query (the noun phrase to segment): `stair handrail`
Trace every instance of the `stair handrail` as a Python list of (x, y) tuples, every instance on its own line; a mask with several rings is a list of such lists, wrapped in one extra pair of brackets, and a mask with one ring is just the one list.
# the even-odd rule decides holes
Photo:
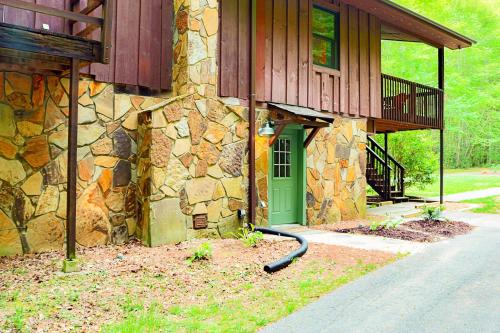
[[(385, 166), (385, 160), (378, 155), (375, 151), (368, 146), (367, 145), (366, 149), (371, 155)], [(394, 169), (389, 165), (386, 166), (392, 171)]]
[[(385, 153), (387, 154), (389, 161), (390, 159), (395, 165), (404, 170), (406, 170), (406, 168), (391, 155), (387, 153), (383, 147), (376, 142), (373, 138), (369, 137), (368, 136), (368, 141), (373, 144), (379, 149)], [(375, 151), (368, 146), (366, 147), (369, 148), (373, 152)]]

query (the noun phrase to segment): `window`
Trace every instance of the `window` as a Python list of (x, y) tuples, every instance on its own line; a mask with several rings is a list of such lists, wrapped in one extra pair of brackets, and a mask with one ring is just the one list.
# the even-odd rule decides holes
[(274, 169), (274, 178), (291, 178), (291, 139), (278, 139), (274, 144), (274, 159), (273, 163)]
[(313, 60), (314, 64), (335, 69), (339, 69), (339, 49), (340, 45), (339, 40), (339, 13), (331, 11), (319, 7), (313, 6), (313, 22), (312, 26), (313, 42)]

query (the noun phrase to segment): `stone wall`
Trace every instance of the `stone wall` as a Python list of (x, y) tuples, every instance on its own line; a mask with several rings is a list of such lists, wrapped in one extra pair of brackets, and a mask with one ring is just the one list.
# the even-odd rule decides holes
[[(69, 80), (52, 76), (28, 75), (12, 72), (0, 73), (0, 255), (39, 252), (62, 249), (65, 238), (68, 116), (69, 107)], [(163, 100), (155, 98), (114, 94), (113, 86), (88, 80), (81, 80), (79, 86), (77, 213), (77, 243), (86, 246), (124, 242), (135, 233), (136, 217), (136, 195), (135, 174), (137, 114), (142, 109), (158, 103)]]
[[(306, 157), (306, 216), (308, 225), (331, 223), (364, 217), (366, 212), (366, 180), (365, 176), (366, 164), (366, 120), (362, 119), (345, 118), (337, 115), (334, 122), (330, 127), (322, 129), (308, 147)], [(268, 188), (269, 138), (256, 136), (256, 181), (258, 196), (258, 200), (262, 202), (257, 209), (257, 225), (268, 225)], [(258, 111), (257, 129), (269, 118), (276, 119), (276, 113), (262, 109)]]
[(365, 176), (366, 164), (366, 144), (367, 140), (366, 127), (366, 119), (354, 119), (337, 116), (332, 126), (321, 130), (307, 148), (307, 169), (306, 173), (307, 185), (306, 201), (307, 209), (307, 219), (309, 225), (333, 223), (343, 220), (350, 220), (365, 217), (366, 209), (366, 180)]
[[(238, 209), (247, 209), (248, 165), (247, 159), (248, 143), (248, 113), (246, 108), (236, 105), (226, 105), (222, 99), (205, 98), (197, 94), (175, 97), (165, 105), (139, 114), (138, 197), (141, 206), (137, 232), (138, 237), (150, 245), (173, 243), (197, 237), (227, 237), (243, 225), (237, 214)], [(209, 227), (197, 230), (193, 229), (193, 216), (206, 214)]]
[(217, 83), (217, 48), (219, 23), (218, 4), (218, 0), (174, 0), (174, 13), (175, 23), (174, 27), (173, 78), (173, 91), (174, 95), (190, 94), (196, 93), (202, 96), (211, 97), (217, 97), (216, 85)]

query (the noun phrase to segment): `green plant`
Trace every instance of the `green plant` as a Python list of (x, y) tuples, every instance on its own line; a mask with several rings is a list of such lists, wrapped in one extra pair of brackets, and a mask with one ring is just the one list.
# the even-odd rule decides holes
[(371, 231), (375, 231), (383, 229), (393, 229), (398, 228), (396, 227), (404, 221), (401, 219), (393, 220), (389, 219), (389, 220), (380, 221), (376, 221), (374, 222), (370, 225), (370, 229)]
[(259, 231), (255, 231), (255, 227), (251, 224), (250, 228), (239, 228), (239, 232), (235, 234), (233, 234), (236, 238), (240, 239), (247, 247), (257, 247), (258, 243), (264, 239), (264, 237), (263, 233)]
[(438, 206), (426, 206), (424, 205), (421, 210), (424, 220), (428, 222), (435, 222), (439, 221), (442, 217), (442, 213), (444, 210), (444, 206), (442, 205)]
[(207, 242), (203, 243), (199, 246), (199, 247), (194, 250), (193, 255), (188, 258), (187, 260), (189, 264), (196, 261), (207, 260), (212, 256), (213, 249), (211, 244)]
[(8, 317), (8, 321), (15, 330), (21, 332), (24, 328), (25, 317), (25, 313), (24, 309), (19, 307), (20, 308), (16, 308), (14, 314)]

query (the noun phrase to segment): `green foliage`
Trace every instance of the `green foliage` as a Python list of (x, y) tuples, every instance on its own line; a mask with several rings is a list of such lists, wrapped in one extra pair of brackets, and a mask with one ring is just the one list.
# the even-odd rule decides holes
[[(410, 132), (402, 132), (389, 134), (389, 154), (391, 155), (405, 167), (405, 180), (406, 186), (413, 186), (422, 187), (428, 184), (432, 184), (435, 180), (435, 172), (439, 166), (439, 159), (438, 154), (435, 149), (437, 140), (436, 136), (432, 132), (426, 131), (414, 131)], [(377, 135), (375, 138), (379, 144), (383, 145), (384, 140), (383, 135)]]
[(251, 224), (250, 228), (239, 228), (239, 232), (233, 235), (239, 239), (248, 247), (257, 247), (258, 243), (260, 243), (264, 238), (264, 236), (262, 232), (253, 230), (256, 228), (252, 225)]
[[(446, 195), (470, 191), (486, 189), (496, 187), (500, 187), (500, 177), (491, 170), (489, 169), (459, 169), (455, 170), (445, 170), (444, 183), (444, 189)], [(433, 183), (423, 186), (412, 186), (407, 189), (406, 193), (409, 195), (428, 197), (439, 196), (439, 181), (438, 174), (435, 174)]]
[[(451, 28), (478, 41), (478, 43), (464, 50), (446, 50), (445, 59), (446, 66), (445, 79), (446, 104), (445, 119), (445, 164), (447, 168), (461, 168), (499, 164), (500, 160), (500, 74), (500, 67), (498, 61), (500, 57), (500, 13), (498, 1), (492, 0), (469, 1), (465, 0), (397, 0), (398, 3)], [(434, 48), (421, 44), (383, 41), (383, 72), (432, 86), (437, 86), (437, 52)], [(391, 136), (399, 143), (404, 141), (396, 136), (405, 138), (404, 145), (415, 145), (420, 138), (436, 139), (436, 133), (427, 130), (424, 134), (415, 134), (407, 132)], [(415, 158), (435, 160), (438, 150), (438, 141), (435, 141), (433, 149), (424, 153), (417, 150)], [(407, 157), (411, 148), (396, 147), (405, 149)], [(415, 182), (419, 182), (421, 177), (416, 175)], [(428, 177), (421, 179), (425, 182)]]
[(464, 202), (468, 203), (481, 204), (481, 207), (476, 208), (472, 209), (472, 212), (477, 213), (496, 214), (500, 214), (500, 196), (490, 196), (492, 197), (481, 198), (463, 201)]
[(12, 315), (7, 318), (7, 322), (8, 326), (9, 326), (15, 330), (15, 332), (20, 332), (24, 331), (25, 327), (24, 322), (25, 324), (25, 310), (21, 307), (15, 309), (15, 311)]
[(209, 260), (212, 256), (213, 248), (211, 244), (208, 242), (204, 242), (206, 243), (202, 243), (199, 247), (195, 249), (192, 256), (187, 259), (188, 263), (192, 263), (196, 261)]
[(438, 222), (442, 217), (442, 213), (445, 209), (444, 206), (425, 206), (425, 205), (421, 208), (421, 212), (424, 219), (429, 222)]
[(380, 221), (376, 221), (372, 223), (371, 222), (370, 229), (371, 231), (375, 231), (385, 229), (393, 229), (398, 228), (396, 227), (404, 221), (401, 219), (397, 219), (393, 220), (389, 219), (389, 220)]
[(223, 302), (210, 300), (205, 304), (178, 306), (168, 311), (163, 311), (159, 308), (155, 307), (133, 314), (124, 321), (106, 326), (102, 331), (107, 333), (114, 332), (220, 332), (256, 332), (261, 328), (301, 308), (307, 304), (317, 300), (320, 296), (373, 271), (383, 265), (359, 263), (349, 267), (341, 274), (326, 273), (320, 274), (317, 265), (311, 265), (299, 279), (283, 279), (275, 282), (271, 288), (242, 288), (241, 292)]

